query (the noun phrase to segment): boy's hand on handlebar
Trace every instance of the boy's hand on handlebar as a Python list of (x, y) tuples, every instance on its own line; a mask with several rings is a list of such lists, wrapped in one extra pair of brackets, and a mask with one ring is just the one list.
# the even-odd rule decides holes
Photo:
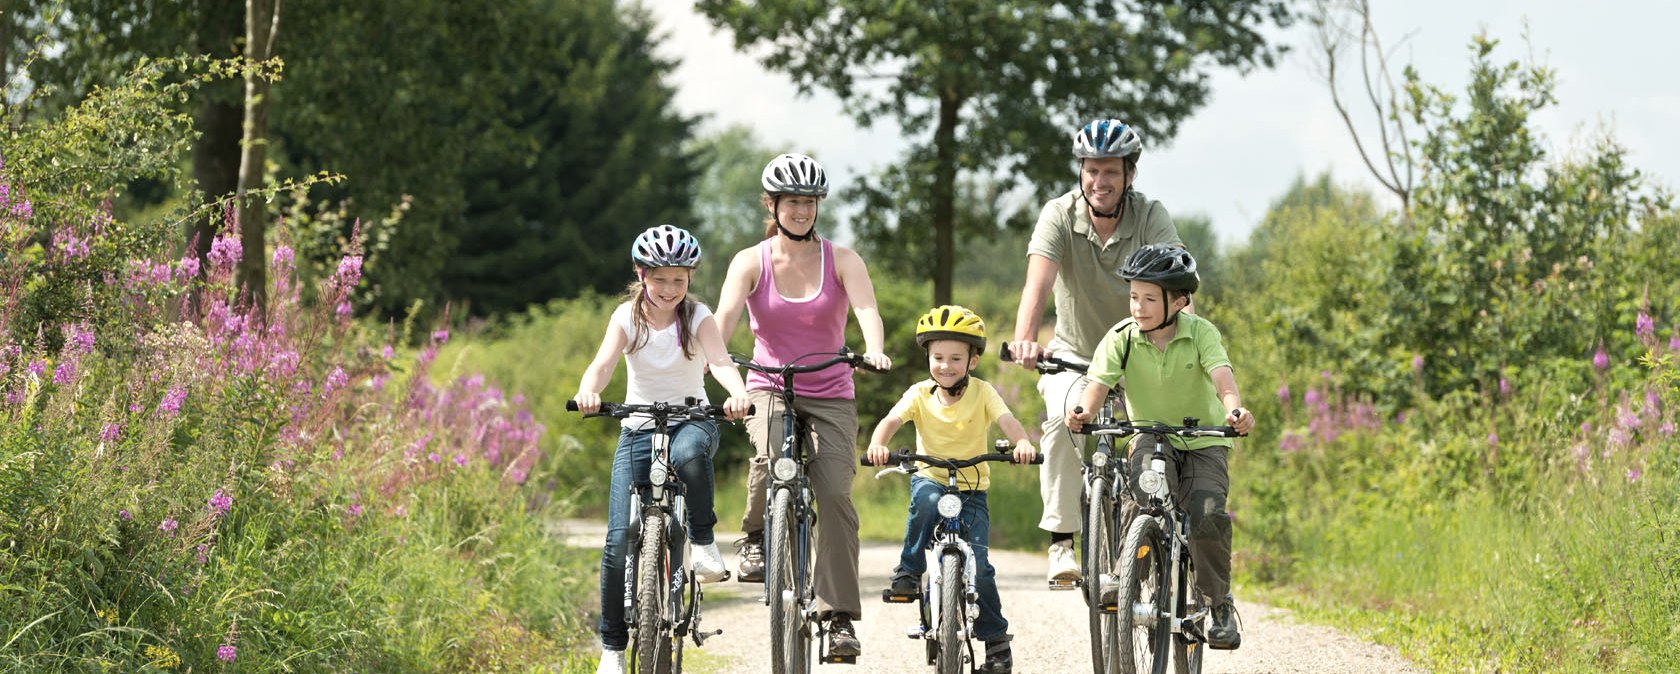
[(723, 406), (726, 417), (731, 420), (739, 420), (748, 416), (752, 404), (748, 398), (737, 396), (731, 396), (725, 400)]
[(883, 445), (871, 445), (867, 451), (867, 455), (870, 465), (881, 466), (886, 464), (891, 452), (889, 448)]
[(598, 393), (580, 391), (574, 396), (573, 400), (577, 403), (578, 411), (584, 414), (593, 414), (599, 411), (600, 407), (601, 399)]
[(1238, 407), (1231, 411), (1227, 416), (1225, 421), (1227, 425), (1231, 426), (1240, 434), (1246, 435), (1255, 427), (1255, 423), (1252, 413), (1244, 407)]
[(1094, 417), (1094, 413), (1090, 411), (1086, 411), (1079, 407), (1076, 407), (1067, 411), (1065, 415), (1064, 421), (1069, 430), (1076, 433), (1080, 432), (1084, 424), (1089, 421)]
[(877, 369), (884, 371), (890, 370), (892, 365), (890, 358), (881, 352), (867, 352), (863, 354), (864, 362)]
[(1037, 455), (1037, 451), (1030, 441), (1024, 439), (1014, 446), (1013, 454), (1015, 463), (1020, 464), (1030, 464)]

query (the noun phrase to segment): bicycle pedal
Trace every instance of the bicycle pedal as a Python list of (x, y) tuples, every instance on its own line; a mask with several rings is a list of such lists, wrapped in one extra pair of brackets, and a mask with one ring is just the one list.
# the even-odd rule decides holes
[(825, 664), (856, 664), (857, 659), (856, 655), (825, 655), (819, 661)]
[(1118, 612), (1117, 607), (1117, 603), (1101, 603), (1099, 606), (1099, 610), (1104, 613), (1110, 614), (1114, 614)]
[(914, 603), (919, 597), (919, 595), (894, 594), (890, 589), (886, 590), (882, 590), (882, 600), (886, 603)]
[(1081, 581), (1073, 579), (1053, 579), (1048, 581), (1048, 586), (1050, 590), (1061, 591), (1076, 589), (1082, 585)]
[(906, 629), (906, 637), (912, 639), (920, 639), (925, 638), (926, 632), (925, 628), (919, 625), (915, 625)]

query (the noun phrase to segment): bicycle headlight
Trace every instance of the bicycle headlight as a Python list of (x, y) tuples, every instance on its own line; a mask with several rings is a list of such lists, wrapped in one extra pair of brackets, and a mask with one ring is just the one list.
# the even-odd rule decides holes
[(958, 516), (962, 510), (962, 501), (960, 497), (954, 494), (945, 494), (938, 499), (937, 504), (937, 511), (940, 516), (946, 518), (953, 518)]
[(1108, 453), (1099, 451), (1092, 454), (1091, 459), (1092, 467), (1100, 469), (1105, 467), (1109, 457)]
[(650, 468), (649, 475), (649, 480), (653, 486), (663, 486), (667, 482), (668, 476), (668, 467), (664, 462), (655, 460)]
[(772, 465), (772, 474), (775, 480), (784, 482), (792, 480), (798, 475), (798, 464), (794, 459), (787, 457), (776, 458)]
[(1140, 489), (1145, 493), (1156, 496), (1164, 496), (1166, 493), (1166, 481), (1165, 476), (1158, 472), (1152, 470), (1143, 472), (1138, 478), (1138, 484)]

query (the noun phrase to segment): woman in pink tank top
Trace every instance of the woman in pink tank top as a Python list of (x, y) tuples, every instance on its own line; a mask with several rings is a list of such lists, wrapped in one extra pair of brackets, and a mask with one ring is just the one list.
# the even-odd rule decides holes
[[(762, 173), (763, 203), (769, 213), (764, 242), (736, 254), (728, 269), (718, 304), (717, 320), (725, 342), (733, 334), (744, 306), (748, 310), (754, 342), (753, 360), (764, 365), (787, 364), (809, 354), (834, 354), (843, 344), (848, 306), (855, 313), (864, 338), (864, 360), (883, 370), (892, 364), (882, 351), (883, 328), (867, 266), (854, 251), (817, 236), (814, 227), (820, 201), (828, 194), (827, 175), (812, 158), (786, 153), (769, 162)], [(862, 650), (850, 621), (862, 617), (858, 588), (858, 519), (850, 494), (856, 468), (857, 416), (851, 368), (842, 364), (795, 378), (795, 412), (817, 432), (817, 453), (808, 460), (807, 472), (819, 508), (813, 577), (819, 619), (830, 619), (828, 654), (856, 656)], [(771, 392), (780, 383), (758, 373), (748, 373), (749, 398), (759, 411), (746, 422), (755, 451), (749, 465), (748, 503), (741, 525), (746, 536), (740, 543), (740, 580), (763, 582), (764, 565), (762, 541), (770, 453), (779, 449), (781, 402)]]

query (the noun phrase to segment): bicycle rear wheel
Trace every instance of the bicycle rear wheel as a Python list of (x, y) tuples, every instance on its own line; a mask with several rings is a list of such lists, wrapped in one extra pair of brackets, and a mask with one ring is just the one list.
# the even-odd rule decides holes
[(1093, 480), (1086, 504), (1085, 525), (1085, 592), (1087, 601), (1093, 673), (1098, 674), (1114, 674), (1119, 671), (1117, 662), (1119, 658), (1116, 638), (1120, 625), (1116, 615), (1104, 612), (1100, 604), (1101, 578), (1112, 571), (1119, 544), (1113, 514), (1104, 493), (1109, 489), (1106, 478), (1099, 477)]
[(1133, 520), (1121, 553), (1117, 615), (1121, 629), (1117, 631), (1117, 642), (1121, 674), (1165, 674), (1169, 658), (1169, 644), (1172, 639), (1172, 632), (1163, 613), (1171, 613), (1172, 607), (1163, 603), (1169, 601), (1166, 568), (1167, 550), (1165, 536), (1158, 518), (1141, 516)]
[(791, 489), (779, 488), (774, 491), (766, 520), (766, 547), (767, 556), (766, 581), (770, 602), (772, 671), (776, 674), (803, 674), (809, 666), (809, 643), (802, 624), (801, 590), (798, 586), (796, 554), (792, 533), (794, 524)]
[(939, 577), (940, 589), (940, 613), (938, 631), (939, 643), (937, 669), (938, 674), (962, 674), (968, 671), (961, 659), (963, 642), (961, 628), (962, 621), (963, 561), (960, 555), (952, 553), (942, 555), (941, 572)]
[(644, 515), (637, 563), (636, 608), (636, 628), (632, 658), (638, 674), (665, 674), (671, 671), (672, 659), (672, 639), (667, 631), (665, 618), (669, 613), (669, 596), (670, 558), (666, 544), (665, 520), (658, 512)]

